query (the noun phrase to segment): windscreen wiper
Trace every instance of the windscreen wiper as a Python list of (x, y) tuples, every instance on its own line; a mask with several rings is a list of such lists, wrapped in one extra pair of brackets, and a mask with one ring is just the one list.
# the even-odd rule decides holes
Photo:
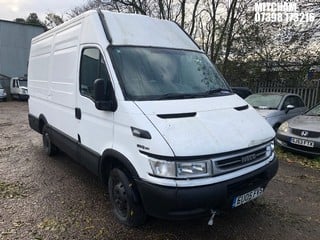
[(195, 98), (200, 96), (197, 94), (182, 94), (172, 93), (169, 93), (161, 95), (152, 97), (152, 99), (157, 100), (165, 100), (180, 99)]
[(212, 89), (205, 92), (204, 94), (206, 95), (210, 95), (218, 93), (227, 93), (225, 94), (231, 93), (231, 90), (226, 88), (215, 88), (217, 89)]

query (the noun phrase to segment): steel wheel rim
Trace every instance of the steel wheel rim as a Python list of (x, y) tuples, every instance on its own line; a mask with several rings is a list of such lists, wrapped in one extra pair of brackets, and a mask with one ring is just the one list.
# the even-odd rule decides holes
[(117, 212), (120, 216), (125, 217), (127, 216), (128, 208), (128, 206), (127, 193), (123, 183), (118, 179), (116, 180), (114, 180), (112, 185), (113, 201)]

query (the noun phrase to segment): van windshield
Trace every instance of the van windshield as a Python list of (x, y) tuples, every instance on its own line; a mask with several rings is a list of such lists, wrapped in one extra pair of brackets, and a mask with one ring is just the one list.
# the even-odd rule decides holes
[(27, 87), (27, 80), (25, 79), (21, 80), (20, 78), (19, 83), (20, 88), (21, 86), (26, 87)]
[(207, 97), (233, 94), (222, 76), (204, 53), (183, 50), (143, 47), (125, 47), (111, 47), (112, 60), (118, 76), (122, 90), (127, 100), (162, 100)]

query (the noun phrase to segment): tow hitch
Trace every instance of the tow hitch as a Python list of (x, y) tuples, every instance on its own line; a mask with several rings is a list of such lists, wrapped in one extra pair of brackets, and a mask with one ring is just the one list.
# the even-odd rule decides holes
[(217, 213), (217, 211), (213, 210), (211, 210), (211, 217), (209, 218), (208, 225), (211, 226), (213, 225), (213, 221), (215, 216)]

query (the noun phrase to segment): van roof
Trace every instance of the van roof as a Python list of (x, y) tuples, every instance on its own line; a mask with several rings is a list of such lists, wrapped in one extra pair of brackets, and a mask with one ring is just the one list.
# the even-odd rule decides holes
[[(143, 15), (123, 13), (117, 13), (104, 10), (102, 12), (110, 35), (112, 40), (112, 45), (125, 46), (137, 46), (160, 47), (180, 49), (201, 51), (195, 43), (176, 23), (166, 20), (157, 19)], [(92, 26), (98, 22), (99, 17), (97, 10), (90, 10), (40, 35), (34, 38), (33, 41), (36, 41), (51, 35), (51, 34), (62, 30), (78, 21), (89, 21)], [(102, 24), (100, 20), (98, 24)]]
[(144, 15), (132, 14), (116, 13), (108, 11), (102, 11), (105, 17), (108, 28), (114, 45), (125, 45), (165, 47), (171, 48), (195, 50), (199, 51), (199, 49), (190, 37), (175, 23), (167, 20), (163, 20), (150, 17)]

